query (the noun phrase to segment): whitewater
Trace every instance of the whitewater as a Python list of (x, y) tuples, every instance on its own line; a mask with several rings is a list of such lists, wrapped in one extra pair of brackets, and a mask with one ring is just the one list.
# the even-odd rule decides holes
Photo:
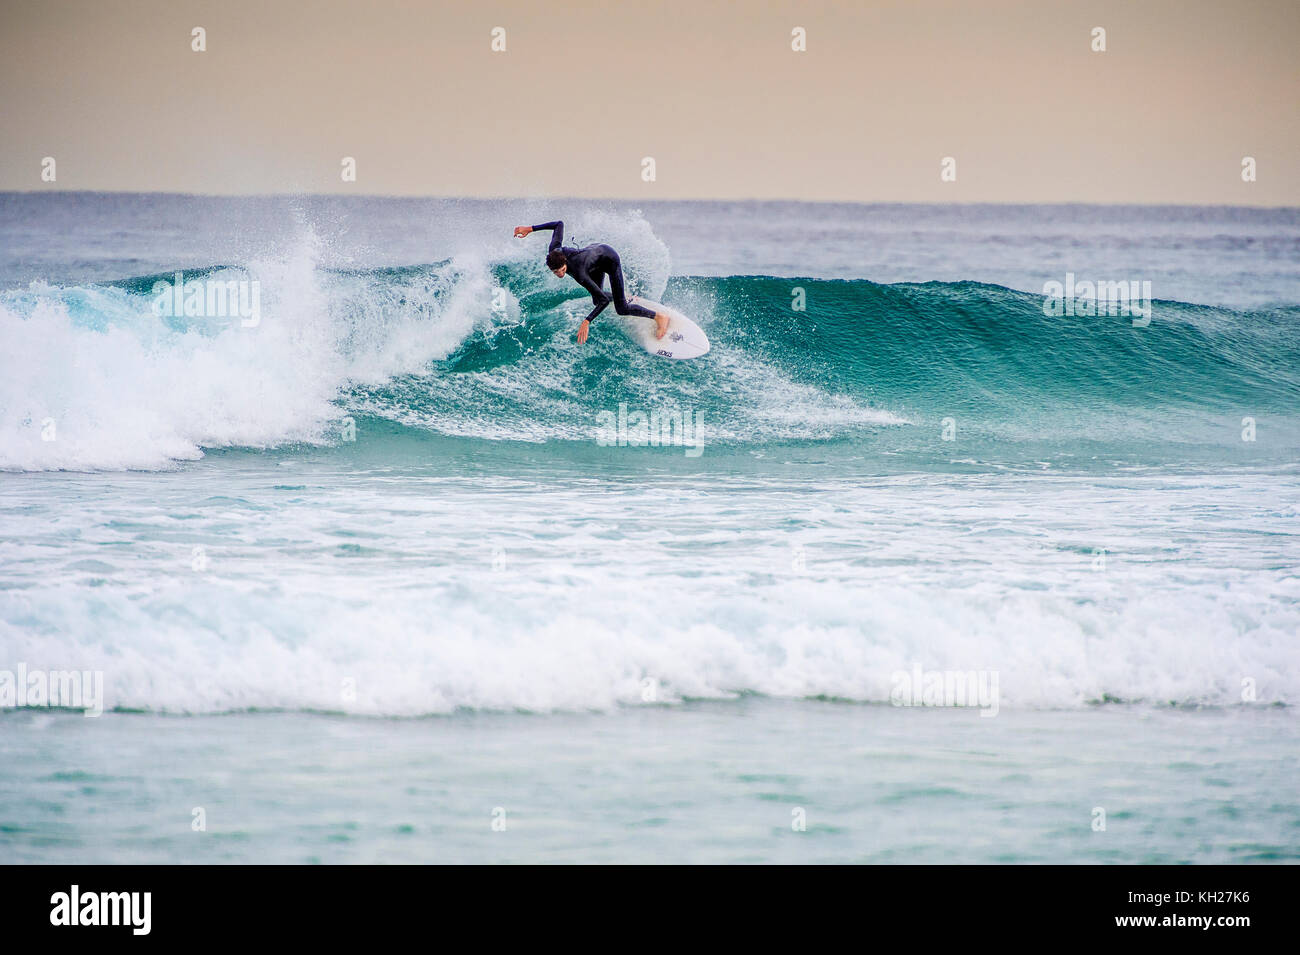
[[(971, 861), (1076, 861), (1279, 861), (1300, 857), (1300, 726), (1300, 212), (1279, 210), (1101, 207), (916, 207), (754, 203), (626, 203), (5, 194), (0, 203), (0, 667), (102, 672), (105, 716), (34, 706), (0, 710), (0, 750), (16, 769), (0, 799), (0, 858), (243, 859), (250, 836), (276, 862), (419, 859), (427, 836), (451, 859), (484, 857), (468, 818), (506, 799), (534, 816), (499, 859), (638, 860), (655, 848), (666, 860)], [(644, 353), (602, 315), (583, 348), (572, 337), (590, 299), (544, 269), (543, 245), (510, 239), (513, 226), (558, 217), (574, 243), (608, 242), (621, 253), (632, 293), (668, 302), (698, 320), (714, 346), (700, 361), (666, 362)], [(1049, 315), (1042, 288), (1067, 276), (1152, 282), (1150, 324), (1122, 315)], [(261, 320), (157, 314), (155, 288), (182, 270), (187, 280), (259, 283)], [(177, 812), (196, 786), (227, 813), (229, 841), (196, 847), (132, 834), (141, 815)], [(912, 672), (995, 678), (996, 717), (975, 706), (896, 705)], [(698, 419), (700, 449), (602, 440), (608, 422), (631, 411)], [(319, 784), (293, 809), (279, 803), (274, 752), (293, 777)], [(813, 806), (815, 840), (800, 847), (786, 840), (791, 804)], [(1111, 841), (1090, 837), (1093, 806), (1114, 806)], [(989, 842), (936, 838), (928, 827), (989, 831)], [(600, 779), (600, 793), (563, 808), (585, 779)], [(745, 833), (704, 821), (721, 804)], [(141, 768), (162, 761), (175, 768), (161, 783)], [(425, 825), (429, 804), (453, 822)]]

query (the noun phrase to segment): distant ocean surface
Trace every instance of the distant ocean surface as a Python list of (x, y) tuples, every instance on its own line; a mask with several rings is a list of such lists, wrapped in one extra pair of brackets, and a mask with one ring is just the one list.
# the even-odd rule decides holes
[[(1300, 209), (266, 198), (0, 193), (0, 760), (0, 861), (1295, 862), (1300, 853)], [(572, 337), (590, 298), (544, 269), (545, 236), (511, 239), (513, 226), (558, 218), (570, 243), (608, 242), (620, 251), (631, 289), (693, 315), (714, 343), (704, 359), (674, 363), (642, 353), (605, 312), (583, 348)], [(5, 672), (100, 672), (104, 715), (4, 701)], [(157, 288), (183, 280), (257, 290), (257, 319), (159, 313)], [(1150, 283), (1146, 313), (1052, 314), (1043, 288), (1065, 282)], [(970, 675), (982, 690), (958, 706), (919, 691)]]

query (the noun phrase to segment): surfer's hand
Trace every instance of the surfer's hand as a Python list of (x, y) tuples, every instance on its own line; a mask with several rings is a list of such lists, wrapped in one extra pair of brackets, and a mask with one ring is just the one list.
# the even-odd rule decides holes
[(514, 229), (514, 237), (526, 237), (534, 230), (529, 226), (519, 226)]
[(589, 320), (584, 320), (580, 325), (577, 334), (577, 340), (578, 344), (585, 344), (588, 337), (590, 324)]

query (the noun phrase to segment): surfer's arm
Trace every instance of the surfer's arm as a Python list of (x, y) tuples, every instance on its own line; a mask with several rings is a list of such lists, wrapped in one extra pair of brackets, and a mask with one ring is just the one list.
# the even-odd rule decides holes
[(606, 293), (601, 285), (597, 284), (583, 271), (569, 273), (579, 284), (590, 293), (593, 299), (594, 309), (583, 319), (583, 323), (591, 321), (610, 304), (612, 298)]
[(553, 232), (548, 251), (560, 248), (563, 240), (563, 231), (564, 227), (561, 219), (550, 222), (537, 225), (531, 227), (531, 231), (537, 231), (552, 230)]

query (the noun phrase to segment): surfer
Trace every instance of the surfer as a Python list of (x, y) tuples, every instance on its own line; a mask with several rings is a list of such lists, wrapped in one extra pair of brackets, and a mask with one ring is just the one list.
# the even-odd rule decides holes
[[(587, 340), (591, 321), (613, 301), (617, 314), (625, 316), (637, 316), (654, 319), (657, 325), (656, 338), (663, 339), (670, 320), (668, 316), (628, 302), (625, 295), (621, 262), (617, 252), (609, 245), (595, 244), (579, 249), (563, 246), (563, 222), (558, 220), (533, 226), (517, 226), (513, 235), (518, 238), (525, 237), (534, 231), (551, 230), (552, 235), (545, 263), (558, 278), (572, 277), (591, 294), (595, 306), (578, 327), (577, 342), (582, 345)], [(609, 277), (612, 297), (603, 290), (605, 276)]]

